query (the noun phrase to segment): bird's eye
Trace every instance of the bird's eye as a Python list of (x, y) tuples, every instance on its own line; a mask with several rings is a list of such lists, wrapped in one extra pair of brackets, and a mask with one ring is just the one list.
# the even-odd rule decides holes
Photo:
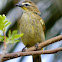
[(23, 4), (26, 6), (31, 6), (28, 4)]

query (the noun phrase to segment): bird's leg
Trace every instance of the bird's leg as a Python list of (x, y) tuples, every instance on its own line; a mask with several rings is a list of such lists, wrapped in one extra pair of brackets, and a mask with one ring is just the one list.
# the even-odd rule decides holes
[(38, 43), (39, 45), (38, 41), (35, 45), (36, 49), (37, 52), (38, 49)]
[(25, 52), (26, 45), (22, 50), (22, 52)]

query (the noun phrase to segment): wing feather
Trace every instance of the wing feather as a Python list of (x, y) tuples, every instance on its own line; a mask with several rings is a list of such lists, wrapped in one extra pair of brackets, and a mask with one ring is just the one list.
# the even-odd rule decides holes
[(45, 21), (44, 23), (43, 19), (40, 20), (44, 33), (45, 33)]

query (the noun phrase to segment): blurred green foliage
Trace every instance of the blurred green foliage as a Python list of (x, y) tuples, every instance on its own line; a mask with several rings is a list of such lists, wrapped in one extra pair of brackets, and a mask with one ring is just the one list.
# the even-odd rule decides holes
[(17, 34), (17, 30), (14, 30), (11, 34), (11, 31), (9, 31), (7, 41), (8, 43), (12, 43), (19, 42), (21, 40), (19, 38), (23, 36), (24, 34), (23, 33), (19, 34)]
[(0, 15), (0, 29), (1, 31), (5, 31), (6, 27), (12, 23), (7, 21), (9, 20), (6, 20), (6, 16), (3, 14), (4, 15)]
[[(4, 39), (4, 35), (2, 36), (3, 33), (6, 32), (6, 27), (10, 25), (12, 23), (7, 21), (9, 20), (7, 20), (5, 15), (3, 14), (4, 15), (0, 15), (0, 29), (2, 32), (2, 34), (0, 34), (0, 41), (3, 41)], [(11, 34), (11, 31), (9, 30), (8, 34), (8, 38), (6, 35), (6, 42), (9, 43), (13, 43), (21, 41), (18, 39), (24, 35), (23, 33), (19, 34), (17, 34), (17, 30), (14, 30)]]

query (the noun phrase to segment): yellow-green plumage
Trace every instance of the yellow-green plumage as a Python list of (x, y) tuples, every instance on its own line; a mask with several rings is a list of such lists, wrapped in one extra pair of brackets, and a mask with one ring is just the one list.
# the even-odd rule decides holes
[[(25, 46), (29, 47), (28, 48), (33, 46), (37, 43), (39, 43), (45, 40), (45, 36), (44, 33), (45, 29), (45, 25), (43, 19), (41, 19), (40, 15), (39, 17), (40, 12), (34, 3), (30, 1), (24, 1), (21, 7), (24, 11), (22, 16), (20, 20), (18, 21), (18, 25), (20, 26), (18, 26), (20, 33), (24, 33), (24, 34), (21, 38), (21, 39)], [(41, 60), (40, 55), (33, 55), (33, 62), (41, 62)], [(25, 3), (29, 3), (30, 6), (25, 6)], [(23, 4), (24, 4), (24, 5), (23, 6)], [(17, 6), (18, 6), (18, 5), (17, 4)]]
[(25, 34), (24, 35), (24, 36), (21, 37), (21, 39), (25, 46), (29, 47), (34, 46), (37, 42), (41, 42), (45, 40), (44, 34), (43, 30), (42, 25), (40, 22), (41, 19), (39, 15), (36, 14), (31, 12), (29, 12), (25, 13), (27, 12), (23, 13), (23, 14), (20, 20), (19, 19), (20, 27), (20, 32)]

